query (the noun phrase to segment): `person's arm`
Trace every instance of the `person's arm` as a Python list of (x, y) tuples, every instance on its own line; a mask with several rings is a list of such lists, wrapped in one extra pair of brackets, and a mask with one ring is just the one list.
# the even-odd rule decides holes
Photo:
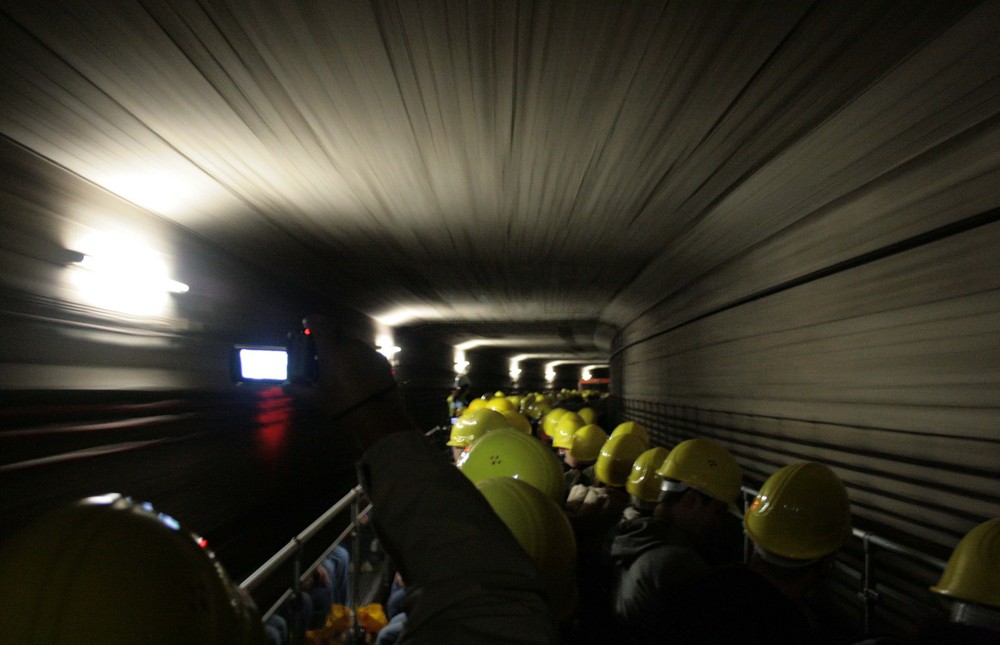
[(433, 634), (435, 639), (460, 635), (496, 642), (552, 643), (553, 626), (544, 597), (542, 581), (537, 567), (475, 487), (456, 467), (448, 462), (416, 428), (403, 409), (387, 360), (362, 342), (337, 336), (324, 318), (312, 318), (307, 322), (315, 337), (320, 364), (320, 382), (309, 395), (327, 412), (338, 434), (363, 453), (359, 463), (359, 478), (373, 506), (373, 523), (387, 551), (401, 571), (408, 588), (406, 641), (419, 634)]

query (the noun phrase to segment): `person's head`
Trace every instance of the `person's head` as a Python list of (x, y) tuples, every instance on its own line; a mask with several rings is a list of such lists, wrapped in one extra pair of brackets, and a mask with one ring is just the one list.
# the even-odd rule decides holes
[(488, 432), (498, 429), (510, 427), (510, 422), (499, 412), (486, 408), (481, 408), (474, 410), (467, 410), (455, 423), (452, 428), (449, 439), (446, 444), (452, 448), (453, 459), (457, 461), (464, 449)]
[(471, 445), (456, 462), (460, 470), (474, 483), (495, 477), (510, 477), (529, 483), (561, 505), (565, 495), (563, 474), (558, 459), (547, 446), (536, 438), (520, 431), (508, 428), (491, 431)]
[(1000, 518), (994, 518), (975, 527), (966, 534), (953, 551), (939, 581), (931, 590), (954, 601), (952, 605), (951, 618), (953, 622), (977, 626), (1000, 632)]
[(633, 507), (645, 513), (651, 513), (659, 501), (662, 478), (657, 472), (670, 453), (665, 447), (655, 447), (647, 450), (637, 457), (633, 465), (626, 484), (626, 489), (630, 495)]
[(654, 512), (658, 516), (669, 520), (679, 529), (692, 538), (698, 538), (719, 527), (739, 495), (742, 482), (742, 471), (735, 459), (724, 446), (710, 439), (698, 438), (683, 441), (671, 450), (657, 472), (661, 479), (661, 496)]
[(542, 575), (548, 603), (557, 621), (565, 619), (572, 613), (577, 601), (576, 571), (577, 549), (574, 533), (566, 516), (554, 500), (526, 482), (510, 477), (494, 477), (477, 482), (476, 487), (485, 497), (494, 511), (510, 530), (520, 545), (536, 563)]
[(486, 401), (485, 407), (502, 413), (512, 411), (516, 412), (516, 406), (504, 396), (495, 396)]
[(632, 421), (626, 421), (616, 426), (611, 433), (610, 437), (616, 437), (623, 434), (629, 434), (638, 437), (642, 442), (645, 449), (649, 447), (650, 440), (648, 432), (644, 425), (638, 422)]
[(571, 447), (572, 437), (575, 432), (586, 425), (582, 418), (578, 414), (568, 411), (561, 414), (552, 427), (554, 431), (549, 434), (552, 438), (552, 446), (558, 449), (562, 456)]
[(239, 591), (202, 540), (181, 528), (173, 518), (155, 511), (151, 505), (137, 503), (119, 494), (88, 498), (49, 513), (17, 534), (0, 548), (0, 619), (5, 641), (21, 643), (91, 642), (98, 644), (204, 642), (243, 644), (263, 643), (266, 635), (249, 599)]
[(852, 534), (849, 497), (840, 478), (827, 466), (814, 462), (801, 462), (782, 467), (765, 481), (744, 517), (745, 532), (754, 544), (752, 565), (793, 596), (804, 592), (831, 563), (834, 556)]
[(573, 433), (570, 439), (569, 446), (563, 453), (564, 462), (571, 468), (579, 469), (595, 463), (599, 456), (602, 447), (609, 437), (598, 425), (591, 424), (583, 426)]
[(600, 453), (594, 467), (594, 474), (597, 481), (607, 486), (614, 488), (624, 487), (636, 458), (645, 450), (645, 445), (641, 438), (631, 434), (621, 434), (608, 438), (601, 448)]
[(501, 413), (508, 422), (508, 427), (519, 430), (531, 436), (532, 432), (531, 422), (521, 413), (514, 411), (503, 411)]
[(588, 425), (597, 423), (597, 414), (595, 410), (589, 407), (582, 407), (576, 413), (583, 419), (584, 423)]
[(549, 437), (553, 437), (555, 434), (555, 428), (556, 424), (561, 417), (570, 411), (564, 408), (554, 407), (556, 408), (550, 408), (548, 412), (544, 414), (541, 420), (541, 430), (543, 434)]

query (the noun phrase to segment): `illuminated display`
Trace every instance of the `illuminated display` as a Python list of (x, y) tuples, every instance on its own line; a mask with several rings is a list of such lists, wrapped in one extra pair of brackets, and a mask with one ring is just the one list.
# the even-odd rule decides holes
[(278, 381), (284, 381), (287, 377), (287, 352), (282, 349), (257, 349), (245, 348), (239, 350), (240, 366), (241, 374), (244, 379)]

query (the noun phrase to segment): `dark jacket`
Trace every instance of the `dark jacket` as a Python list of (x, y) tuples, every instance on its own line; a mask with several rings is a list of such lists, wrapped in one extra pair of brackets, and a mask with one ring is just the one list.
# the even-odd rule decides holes
[(360, 480), (374, 508), (374, 526), (406, 582), (406, 625), (399, 643), (438, 645), (480, 643), (543, 645), (557, 642), (555, 624), (545, 600), (544, 586), (538, 568), (468, 478), (450, 463), (420, 434), (400, 432), (383, 438), (365, 453), (359, 465)]
[(620, 524), (611, 546), (611, 557), (613, 564), (613, 608), (616, 618), (627, 627), (639, 642), (663, 640), (652, 633), (652, 618), (662, 613), (681, 598), (692, 582), (709, 571), (709, 566), (684, 534), (659, 517), (640, 517)]
[(659, 642), (674, 645), (693, 645), (723, 643), (739, 643), (743, 645), (818, 645), (828, 642), (825, 636), (813, 630), (809, 620), (803, 610), (763, 577), (742, 564), (717, 567), (691, 584), (683, 598), (665, 613), (658, 616), (656, 629), (670, 635)]

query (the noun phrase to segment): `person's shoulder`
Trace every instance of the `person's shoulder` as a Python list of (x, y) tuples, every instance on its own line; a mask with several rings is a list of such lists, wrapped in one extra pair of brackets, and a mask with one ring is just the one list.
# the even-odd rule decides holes
[(641, 515), (631, 519), (624, 520), (617, 525), (616, 532), (616, 539), (620, 538), (624, 541), (632, 541), (647, 545), (682, 545), (687, 546), (689, 542), (682, 532), (675, 528), (667, 521), (657, 516)]
[(765, 578), (742, 564), (731, 564), (713, 568), (693, 582), (685, 596), (684, 623), (675, 625), (678, 631), (695, 640), (679, 638), (679, 642), (701, 642), (698, 638), (711, 637), (710, 642), (735, 642), (729, 639), (740, 637), (745, 642), (792, 643), (808, 643), (823, 642), (813, 631), (807, 617), (800, 608)]
[(612, 545), (612, 556), (625, 566), (658, 571), (669, 577), (681, 574), (690, 575), (707, 571), (708, 566), (683, 533), (672, 527), (668, 522), (656, 517), (641, 517), (621, 523)]

